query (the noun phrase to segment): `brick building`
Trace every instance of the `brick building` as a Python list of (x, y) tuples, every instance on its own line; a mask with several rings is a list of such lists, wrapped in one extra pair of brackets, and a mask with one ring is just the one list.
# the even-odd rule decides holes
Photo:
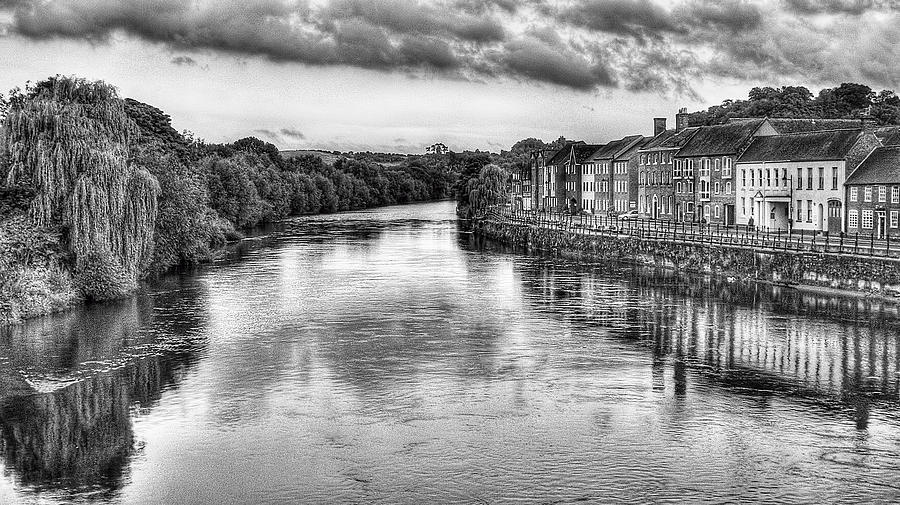
[(845, 185), (847, 208), (847, 232), (851, 234), (857, 233), (867, 235), (873, 234), (878, 238), (883, 238), (889, 235), (892, 239), (900, 239), (900, 144), (875, 148), (847, 178)]
[(766, 119), (747, 119), (743, 120), (733, 120), (725, 124), (700, 127), (676, 154), (674, 171), (676, 219), (682, 221), (702, 221), (718, 224), (729, 225), (735, 224), (734, 163), (756, 136), (774, 135), (778, 133)]
[(675, 203), (673, 177), (673, 164), (675, 154), (697, 130), (697, 128), (687, 128), (680, 130), (664, 130), (656, 135), (643, 146), (638, 152), (637, 162), (638, 184), (638, 208), (642, 217), (653, 219), (674, 220), (675, 212)]
[[(597, 213), (624, 212), (618, 208), (623, 207), (627, 210), (630, 195), (628, 166), (631, 155), (636, 152), (644, 138), (639, 134), (610, 142), (598, 148), (586, 161), (595, 175), (595, 208)], [(635, 202), (637, 197), (637, 186), (633, 183), (634, 195)]]

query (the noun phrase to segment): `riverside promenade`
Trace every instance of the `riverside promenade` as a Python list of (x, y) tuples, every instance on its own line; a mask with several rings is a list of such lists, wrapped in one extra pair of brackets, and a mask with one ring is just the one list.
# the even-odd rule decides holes
[(629, 219), (617, 219), (600, 216), (573, 216), (517, 211), (495, 207), (474, 220), (473, 231), (483, 237), (526, 248), (613, 262), (626, 262), (681, 271), (715, 275), (738, 280), (756, 281), (819, 290), (828, 290), (857, 295), (900, 298), (900, 243), (861, 235), (818, 235), (780, 232), (692, 223), (682, 223)]

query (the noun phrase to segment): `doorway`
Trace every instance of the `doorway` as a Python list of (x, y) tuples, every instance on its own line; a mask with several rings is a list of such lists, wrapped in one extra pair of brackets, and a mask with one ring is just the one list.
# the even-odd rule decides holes
[(829, 234), (838, 233), (842, 232), (842, 203), (838, 200), (828, 200), (828, 230)]
[(887, 229), (887, 225), (886, 214), (883, 210), (876, 213), (876, 235), (878, 239), (884, 239), (886, 235)]

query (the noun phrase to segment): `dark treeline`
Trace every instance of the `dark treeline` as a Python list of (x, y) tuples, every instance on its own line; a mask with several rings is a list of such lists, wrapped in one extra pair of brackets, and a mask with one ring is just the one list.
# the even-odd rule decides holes
[(836, 87), (822, 89), (815, 97), (810, 90), (802, 86), (764, 87), (755, 87), (751, 89), (747, 100), (726, 100), (720, 105), (713, 106), (704, 111), (695, 112), (690, 115), (689, 122), (692, 126), (697, 126), (724, 123), (728, 118), (749, 117), (778, 117), (832, 119), (845, 119), (869, 116), (875, 119), (881, 125), (900, 125), (900, 97), (892, 90), (883, 90), (877, 93), (868, 86), (854, 83), (844, 83)]
[(363, 153), (336, 156), (329, 165), (316, 155), (283, 156), (275, 145), (250, 137), (226, 144), (211, 144), (176, 131), (164, 111), (147, 104), (119, 97), (112, 85), (59, 76), (13, 91), (2, 104), (2, 148), (0, 152), (0, 292), (0, 324), (58, 310), (78, 301), (116, 298), (134, 291), (140, 278), (175, 266), (203, 262), (228, 241), (240, 238), (242, 230), (292, 215), (325, 213), (448, 198), (465, 185), (459, 174), (475, 172), (493, 160), (489, 153), (410, 156)]

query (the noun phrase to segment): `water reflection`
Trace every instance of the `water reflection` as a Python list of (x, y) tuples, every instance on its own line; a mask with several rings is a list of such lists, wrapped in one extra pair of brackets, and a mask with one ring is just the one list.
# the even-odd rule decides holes
[(132, 425), (132, 416), (155, 405), (165, 389), (178, 382), (203, 345), (195, 333), (204, 324), (201, 290), (174, 277), (159, 281), (152, 294), (124, 301), (94, 306), (0, 330), (0, 441), (0, 450), (6, 471), (12, 471), (19, 484), (38, 493), (64, 498), (72, 494), (111, 498), (124, 485), (130, 459), (136, 449)]
[(287, 221), (235, 247), (218, 263), (152, 283), (146, 296), (118, 304), (96, 306), (3, 332), (0, 342), (0, 436), (5, 478), (0, 478), (0, 502), (172, 503), (489, 502), (891, 502), (900, 490), (897, 309), (892, 303), (815, 295), (782, 288), (743, 284), (605, 264), (525, 255), (457, 233), (452, 204), (441, 203)]

